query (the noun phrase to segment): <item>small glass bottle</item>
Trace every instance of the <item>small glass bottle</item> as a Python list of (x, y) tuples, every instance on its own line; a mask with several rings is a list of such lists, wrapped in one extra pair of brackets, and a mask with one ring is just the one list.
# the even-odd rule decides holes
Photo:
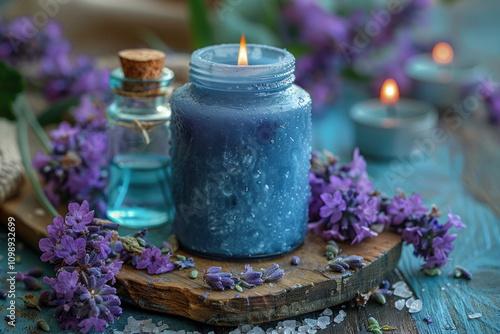
[(163, 67), (165, 57), (164, 53), (154, 50), (140, 49), (138, 50), (126, 50), (119, 53), (122, 67), (112, 71), (110, 77), (110, 85), (114, 93), (114, 100), (108, 110), (108, 157), (110, 166), (109, 175), (107, 216), (111, 220), (125, 227), (135, 228), (154, 227), (171, 221), (174, 211), (171, 194), (169, 144), (170, 137), (169, 126), (171, 111), (167, 99), (167, 90), (174, 77), (173, 71)]

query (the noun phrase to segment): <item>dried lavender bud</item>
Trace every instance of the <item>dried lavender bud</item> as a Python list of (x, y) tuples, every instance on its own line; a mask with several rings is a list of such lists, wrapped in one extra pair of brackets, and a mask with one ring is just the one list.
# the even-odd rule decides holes
[(52, 292), (49, 290), (45, 290), (40, 293), (39, 302), (43, 305), (49, 305), (51, 299), (50, 299)]
[(192, 270), (190, 273), (190, 278), (195, 279), (196, 279), (198, 275), (198, 271), (196, 270)]
[(0, 299), (6, 299), (7, 295), (7, 294), (4, 290), (0, 289)]
[(380, 327), (379, 323), (378, 322), (375, 318), (371, 317), (368, 320), (368, 321), (370, 325)]
[(390, 282), (387, 280), (383, 280), (379, 286), (379, 290), (386, 290), (390, 288)]
[(427, 315), (423, 320), (427, 322), (429, 324), (433, 322), (432, 317), (431, 319), (430, 315)]
[(247, 288), (251, 288), (260, 285), (262, 285), (264, 281), (262, 278), (263, 273), (253, 271), (253, 269), (249, 264), (245, 265), (245, 270), (244, 272), (240, 274), (240, 278), (244, 287)]
[(23, 283), (24, 283), (27, 290), (32, 291), (40, 290), (42, 287), (41, 288), (41, 283), (35, 278), (31, 276), (24, 276)]
[(336, 241), (331, 240), (329, 241), (328, 242), (326, 248), (326, 252), (332, 253), (334, 255), (332, 256), (337, 256), (339, 251), (339, 247), (338, 246), (335, 242)]
[(186, 257), (182, 255), (176, 255), (176, 256), (178, 260), (184, 262), (182, 261), (186, 261)]
[(339, 264), (329, 264), (327, 267), (334, 271), (342, 273), (344, 273), (346, 269), (344, 269), (344, 267)]
[(437, 276), (441, 275), (441, 270), (437, 268), (425, 268), (423, 272), (429, 276)]
[(243, 291), (242, 287), (238, 284), (236, 286), (235, 284), (235, 289), (239, 292), (243, 292)]
[(265, 282), (274, 282), (279, 280), (284, 276), (285, 272), (284, 270), (280, 269), (278, 264), (274, 264), (270, 267), (263, 273), (262, 278)]
[(33, 294), (29, 293), (22, 297), (16, 297), (18, 298), (22, 300), (23, 300), (25, 306), (29, 308), (36, 308), (41, 311), (41, 310), (39, 306), (39, 301), (37, 297)]
[(43, 274), (43, 270), (41, 268), (37, 267), (34, 268), (29, 270), (24, 273), (22, 273), (26, 276), (31, 276), (37, 278), (41, 277)]
[(472, 278), (472, 274), (466, 269), (460, 266), (456, 266), (454, 273), (454, 277), (457, 278), (463, 277), (469, 280), (473, 279)]
[(326, 256), (328, 260), (332, 260), (335, 256), (334, 254), (330, 252), (326, 252)]
[(301, 261), (300, 257), (296, 256), (293, 256), (291, 262), (292, 265), (299, 265)]
[(139, 237), (136, 237), (136, 239), (138, 243), (141, 247), (145, 247), (147, 245), (147, 241), (143, 238)]
[(40, 318), (36, 320), (37, 323), (39, 328), (46, 332), (49, 332), (50, 330), (50, 328), (46, 320), (42, 318)]
[(351, 268), (360, 268), (364, 266), (365, 264), (362, 262), (364, 261), (363, 257), (354, 255), (350, 255), (344, 259), (344, 262), (348, 264)]
[(385, 303), (386, 305), (386, 300), (385, 296), (381, 293), (374, 293), (372, 296), (372, 298), (380, 304), (384, 305)]
[(203, 278), (206, 283), (213, 289), (222, 291), (226, 289), (226, 288), (233, 289), (235, 283), (234, 279), (230, 273), (225, 273), (221, 272), (222, 267), (211, 267), (205, 271)]

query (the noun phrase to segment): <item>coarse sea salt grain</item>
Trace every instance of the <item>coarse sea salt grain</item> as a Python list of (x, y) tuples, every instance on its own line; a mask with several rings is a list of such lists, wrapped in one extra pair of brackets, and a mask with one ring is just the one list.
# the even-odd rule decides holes
[(346, 316), (346, 312), (344, 310), (340, 310), (339, 313), (341, 315), (344, 317)]
[(333, 315), (333, 313), (331, 309), (328, 308), (324, 310), (321, 314), (325, 316), (329, 316)]
[(334, 318), (334, 322), (338, 324), (339, 323), (340, 323), (344, 320), (344, 316), (343, 316), (340, 314), (339, 314)]
[(410, 314), (411, 313), (415, 313), (420, 312), (423, 306), (422, 300), (418, 299), (411, 304), (411, 305), (409, 309)]
[(410, 308), (411, 304), (416, 300), (412, 297), (410, 297), (406, 302), (406, 307), (409, 308)]
[(395, 306), (398, 310), (402, 310), (405, 306), (405, 301), (404, 299), (400, 299), (395, 302)]
[(480, 313), (472, 313), (474, 314), (469, 314), (468, 317), (470, 319), (474, 319), (482, 317), (482, 314)]
[(327, 316), (322, 316), (318, 318), (318, 327), (321, 329), (326, 329), (326, 328), (330, 323), (331, 322), (329, 317)]

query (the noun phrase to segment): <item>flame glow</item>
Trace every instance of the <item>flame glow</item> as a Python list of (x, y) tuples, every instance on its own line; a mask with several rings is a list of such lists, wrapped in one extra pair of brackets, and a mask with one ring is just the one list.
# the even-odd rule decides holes
[(453, 59), (453, 50), (450, 45), (444, 42), (439, 42), (441, 43), (436, 44), (433, 50), (432, 55), (435, 62), (441, 64), (446, 64), (450, 63)]
[(240, 42), (240, 47), (239, 52), (238, 61), (237, 65), (248, 65), (248, 59), (247, 52), (246, 41), (244, 35), (245, 34), (242, 34)]
[(394, 103), (398, 101), (399, 97), (399, 89), (395, 80), (391, 79), (386, 79), (383, 84), (380, 95), (382, 102), (387, 103)]

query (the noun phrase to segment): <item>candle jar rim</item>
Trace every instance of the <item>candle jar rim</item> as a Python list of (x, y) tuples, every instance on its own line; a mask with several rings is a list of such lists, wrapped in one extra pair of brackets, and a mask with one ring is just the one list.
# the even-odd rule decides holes
[(240, 92), (281, 90), (290, 86), (295, 81), (295, 58), (289, 51), (275, 47), (257, 44), (247, 44), (248, 65), (237, 65), (240, 44), (221, 44), (198, 49), (192, 53), (190, 65), (190, 80), (194, 85), (208, 89)]

